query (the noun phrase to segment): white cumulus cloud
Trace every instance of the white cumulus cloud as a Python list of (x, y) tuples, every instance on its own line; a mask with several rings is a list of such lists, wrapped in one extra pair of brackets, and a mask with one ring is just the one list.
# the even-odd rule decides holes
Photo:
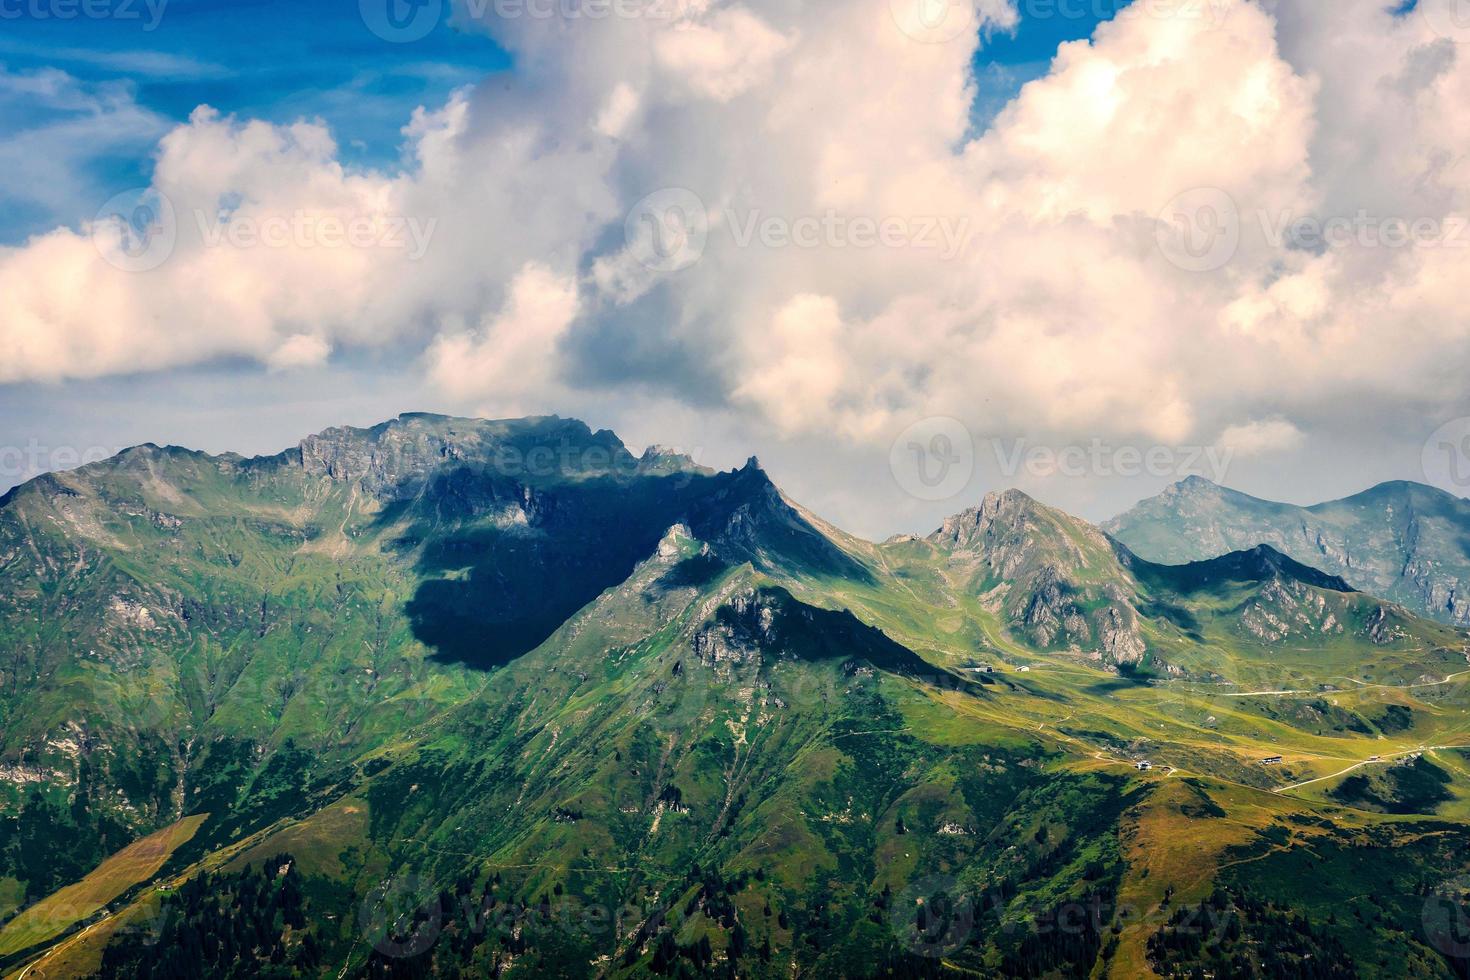
[[(907, 4), (878, 0), (809, 5), (751, 1), (673, 5), (674, 17), (498, 18), (481, 25), (515, 56), (515, 70), (406, 119), (403, 169), (363, 172), (343, 165), (329, 131), (312, 121), (281, 126), (200, 110), (161, 140), (152, 187), (174, 205), (178, 236), (166, 261), (144, 272), (119, 268), (100, 251), (85, 220), (0, 252), (0, 381), (99, 377), (245, 356), (274, 367), (311, 364), (340, 351), (405, 346), (426, 352), (418, 368), (466, 405), (544, 403), (559, 391), (618, 393), (729, 412), (784, 439), (820, 437), (875, 447), (923, 416), (953, 416), (977, 433), (1204, 443), (1222, 436), (1242, 453), (1287, 448), (1342, 416), (1334, 406), (1391, 406), (1407, 433), (1462, 407), (1470, 329), (1461, 294), (1470, 268), (1470, 50), (1437, 31), (1432, 16), (1394, 13), (1380, 0), (1176, 0), (1134, 4), (1087, 39), (1062, 45), (1051, 65), (977, 134), (971, 112), (988, 75), (973, 68), (985, 36), (1018, 23), (1011, 3), (956, 4), (960, 30), (913, 20)], [(672, 187), (693, 195), (694, 254), (654, 265), (624, 235), (630, 208)], [(266, 245), (240, 234), (265, 225), (280, 232)], [(366, 239), (343, 245), (329, 230), (357, 227)]]
[(1235, 456), (1248, 457), (1297, 449), (1304, 441), (1304, 434), (1291, 422), (1281, 419), (1272, 419), (1229, 426), (1222, 433), (1217, 442), (1218, 447)]

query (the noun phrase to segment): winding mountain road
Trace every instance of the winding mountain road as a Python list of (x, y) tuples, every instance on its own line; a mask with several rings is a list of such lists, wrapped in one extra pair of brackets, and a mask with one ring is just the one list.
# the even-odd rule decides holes
[(1456, 744), (1452, 745), (1424, 746), (1356, 763), (1334, 773), (1273, 789), (1273, 793), (1283, 793), (1317, 783), (1331, 780), (1365, 766), (1384, 764), (1394, 759), (1437, 750), (1470, 749), (1470, 744)]

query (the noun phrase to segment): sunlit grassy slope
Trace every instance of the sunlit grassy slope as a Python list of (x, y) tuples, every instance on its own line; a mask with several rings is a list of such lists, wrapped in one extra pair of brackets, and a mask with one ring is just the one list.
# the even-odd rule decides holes
[(195, 834), (208, 815), (196, 815), (185, 818), (170, 826), (132, 843), (107, 859), (80, 881), (64, 888), (40, 902), (30, 906), (0, 929), (0, 958), (33, 947), (62, 933), (78, 922), (88, 919), (132, 887), (147, 880), (161, 869), (172, 853)]
[[(1281, 962), (1335, 964), (1341, 976), (1451, 976), (1454, 949), (1423, 921), (1427, 902), (1470, 869), (1470, 677), (1465, 636), (1262, 549), (1179, 570), (1143, 563), (1095, 529), (1017, 494), (996, 495), (929, 537), (863, 543), (823, 524), (782, 498), (757, 467), (714, 475), (668, 455), (629, 456), (611, 436), (557, 420), (490, 424), (416, 416), (370, 432), (330, 433), (274, 460), (244, 461), (153, 449), (17, 492), (0, 509), (9, 677), (28, 677), (29, 693), (3, 686), (7, 875), (37, 898), (85, 876), (118, 841), (194, 813), (214, 814), (160, 869), (175, 891), (108, 895), (105, 920), (31, 959), (40, 975), (137, 975), (178, 965), (143, 942), (182, 947), (203, 934), (254, 937), (199, 947), (213, 970), (306, 975), (743, 975), (1151, 976), (1235, 968), (1265, 977)], [(1199, 902), (1240, 926), (1214, 946), (1195, 946), (1173, 918)], [(506, 462), (503, 446), (562, 446), (551, 470)], [(66, 834), (75, 871), (32, 862), (26, 846), (57, 848)], [(1085, 928), (1048, 927), (1087, 907)]]

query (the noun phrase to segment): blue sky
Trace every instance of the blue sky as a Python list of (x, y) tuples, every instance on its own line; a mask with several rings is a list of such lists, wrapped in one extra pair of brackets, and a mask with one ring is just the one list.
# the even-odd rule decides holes
[[(156, 17), (144, 0), (103, 0), (117, 17), (33, 17), (29, 0), (12, 0), (0, 36), (0, 128), (26, 145), (31, 159), (45, 161), (50, 192), (37, 192), (43, 181), (10, 180), (0, 194), (0, 243), (13, 244), (58, 224), (75, 224), (116, 192), (148, 182), (156, 139), (201, 103), (242, 116), (284, 123), (303, 117), (327, 120), (349, 164), (383, 166), (396, 162), (401, 129), (416, 106), (440, 104), (452, 89), (509, 67), (510, 58), (487, 37), (454, 31), (443, 17), (429, 36), (412, 44), (389, 43), (367, 29), (356, 2), (309, 0), (167, 0)], [(87, 139), (72, 138), (85, 128)]]
[[(156, 140), (202, 103), (226, 113), (278, 122), (320, 117), (330, 125), (348, 165), (391, 167), (397, 163), (401, 129), (416, 106), (440, 104), (452, 90), (494, 72), (511, 70), (511, 58), (483, 33), (457, 31), (442, 16), (428, 36), (413, 43), (391, 43), (375, 35), (364, 22), (358, 2), (336, 0), (150, 0), (99, 0), (116, 17), (33, 17), (32, 0), (13, 0), (5, 9), (23, 16), (6, 18), (0, 38), (0, 129), (10, 134), (10, 147), (0, 158), (13, 177), (0, 190), (0, 244), (14, 244), (59, 225), (75, 226), (115, 193), (148, 183)], [(1089, 36), (1100, 17), (1127, 0), (1021, 0), (1022, 19), (1015, 33), (992, 36), (975, 62), (980, 91), (975, 108), (977, 128), (982, 128), (1025, 82), (1043, 74), (1059, 43)]]
[(991, 36), (980, 51), (976, 63), (979, 92), (975, 109), (976, 120), (983, 126), (1027, 82), (1044, 75), (1060, 44), (1089, 37), (1099, 23), (1127, 5), (1131, 0), (1019, 0), (1020, 21), (1014, 33), (1002, 33)]

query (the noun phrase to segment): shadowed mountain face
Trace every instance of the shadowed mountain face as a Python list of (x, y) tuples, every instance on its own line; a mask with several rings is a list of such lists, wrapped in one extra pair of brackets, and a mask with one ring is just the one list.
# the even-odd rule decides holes
[(1133, 559), (1127, 563), (1140, 578), (1167, 589), (1186, 594), (1204, 591), (1229, 583), (1259, 583), (1287, 580), (1326, 591), (1349, 593), (1356, 591), (1342, 579), (1302, 565), (1265, 544), (1251, 549), (1182, 565), (1160, 565)]
[(416, 567), (425, 578), (407, 607), (417, 637), (444, 658), (480, 667), (500, 666), (534, 648), (568, 617), (604, 590), (624, 581), (673, 525), (686, 525), (728, 560), (861, 577), (866, 570), (828, 543), (792, 511), (756, 465), (731, 474), (680, 473), (587, 474), (577, 480), (550, 485), (525, 483), (467, 465), (432, 479), (410, 499), (387, 507), (383, 526), (395, 529), (391, 546), (416, 555)]
[(753, 459), (742, 471), (718, 475), (681, 456), (654, 450), (635, 458), (611, 432), (592, 432), (580, 422), (552, 418), (488, 423), (413, 415), (369, 430), (335, 429), (306, 440), (283, 461), (298, 464), (306, 475), (326, 478), (374, 520), (371, 533), (402, 559), (412, 562), (421, 580), (406, 608), (416, 636), (443, 660), (484, 668), (502, 665), (534, 648), (568, 617), (604, 590), (624, 581), (672, 525), (686, 524), (730, 559), (860, 577), (864, 570), (823, 538), (790, 508)]
[[(1353, 775), (1346, 759), (1395, 758), (1469, 742), (1459, 681), (1467, 638), (1265, 545), (1182, 566), (1150, 563), (1100, 530), (1015, 491), (990, 495), (928, 536), (872, 544), (846, 536), (788, 502), (755, 463), (720, 474), (664, 450), (632, 455), (615, 436), (559, 417), (489, 422), (413, 414), (370, 429), (332, 429), (274, 457), (249, 459), (150, 446), (25, 485), (0, 500), (0, 973), (42, 957), (44, 976), (101, 971), (106, 976), (211, 975), (386, 976), (940, 976), (1174, 976), (1277, 945), (1295, 959), (1276, 974), (1345, 976), (1390, 948), (1403, 976), (1442, 976), (1433, 942), (1413, 936), (1419, 905), (1389, 901), (1337, 929), (1299, 868), (1302, 858), (1396, 881), (1470, 871), (1470, 778), (1452, 757)], [(1206, 953), (1154, 938), (1179, 902), (1217, 901), (1246, 915), (1228, 950)], [(1027, 925), (1126, 902), (1160, 914), (1063, 933)], [(1383, 822), (1407, 814), (1438, 820), (1434, 830)], [(1157, 781), (1138, 761), (1174, 768)]]
[(1470, 502), (1427, 486), (1405, 482), (1385, 484), (1343, 500), (1306, 507), (1263, 501), (1193, 476), (1103, 525), (1104, 529), (1145, 559), (1169, 563), (1196, 561), (1267, 544), (1298, 561), (1341, 577), (1354, 587), (1400, 603), (1422, 615), (1458, 625), (1470, 625), (1470, 602), (1465, 593), (1470, 580)]
[(432, 478), (410, 498), (386, 507), (383, 526), (395, 529), (391, 546), (416, 555), (416, 567), (424, 579), (406, 608), (418, 638), (444, 658), (479, 667), (499, 666), (533, 649), (573, 613), (605, 590), (626, 580), (638, 562), (652, 554), (668, 528), (682, 524), (713, 545), (724, 560), (828, 574), (866, 575), (865, 569), (830, 544), (791, 510), (753, 460), (747, 469), (727, 474), (650, 472), (640, 467), (621, 473), (583, 473), (574, 481), (519, 481), (479, 467), (463, 466)]

